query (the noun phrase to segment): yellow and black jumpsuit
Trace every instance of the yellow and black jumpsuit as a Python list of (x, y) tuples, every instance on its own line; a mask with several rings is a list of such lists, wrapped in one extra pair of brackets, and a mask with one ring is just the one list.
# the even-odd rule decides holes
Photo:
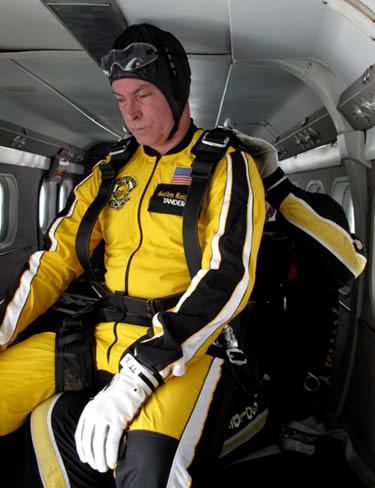
[[(217, 339), (225, 325), (246, 306), (254, 283), (257, 255), (265, 218), (264, 189), (253, 159), (247, 154), (230, 148), (216, 167), (202, 205), (198, 226), (199, 240), (202, 252), (202, 266), (194, 277), (190, 278), (184, 254), (182, 234), (182, 214), (190, 179), (190, 168), (194, 157), (190, 150), (203, 132), (192, 125), (184, 140), (173, 150), (161, 157), (141, 145), (125, 166), (118, 172), (110, 200), (95, 223), (90, 239), (90, 252), (104, 239), (105, 285), (110, 292), (122, 292), (131, 297), (153, 298), (182, 293), (181, 298), (173, 309), (156, 313), (152, 320), (152, 333), (146, 327), (123, 322), (100, 322), (95, 327), (97, 370), (117, 374), (121, 357), (128, 348), (136, 343), (137, 358), (146, 365), (157, 370), (166, 381), (151, 396), (131, 425), (127, 436), (125, 461), (119, 463), (116, 472), (118, 486), (167, 486), (175, 488), (191, 486), (195, 454), (206, 455), (205, 449), (198, 449), (211, 406), (220, 387), (224, 369), (224, 360), (206, 353), (209, 346)], [(83, 471), (77, 475), (77, 469), (64, 466), (65, 458), (55, 452), (56, 445), (48, 436), (48, 422), (53, 422), (53, 411), (71, 395), (75, 395), (71, 405), (75, 407), (89, 399), (85, 392), (55, 396), (55, 334), (51, 332), (40, 333), (8, 348), (22, 330), (53, 305), (72, 280), (83, 272), (75, 251), (75, 237), (82, 218), (91, 202), (96, 198), (101, 181), (101, 172), (96, 166), (90, 175), (75, 188), (75, 200), (65, 214), (57, 219), (50, 228), (51, 248), (32, 255), (14, 296), (6, 308), (0, 329), (0, 384), (0, 434), (4, 435), (18, 428), (35, 407), (45, 401), (32, 420), (33, 436), (42, 478), (46, 486), (95, 486), (88, 466), (74, 460)], [(67, 444), (74, 450), (71, 437)], [(65, 423), (62, 436), (68, 430)]]

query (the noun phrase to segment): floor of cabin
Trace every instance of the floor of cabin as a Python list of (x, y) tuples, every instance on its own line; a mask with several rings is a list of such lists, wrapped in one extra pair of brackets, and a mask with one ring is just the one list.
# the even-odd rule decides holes
[[(367, 485), (363, 484), (351, 470), (346, 463), (344, 456), (343, 446), (335, 441), (325, 441), (317, 445), (316, 452), (312, 455), (299, 454), (291, 452), (287, 452), (237, 464), (216, 473), (211, 483), (207, 484), (207, 488), (265, 488), (277, 486), (286, 486), (290, 488), (332, 488), (332, 486), (345, 486), (349, 488), (366, 488)], [(30, 455), (30, 451), (25, 448), (27, 433), (21, 429), (7, 438), (0, 438), (0, 448), (1, 488), (42, 488), (36, 468)]]
[(290, 488), (329, 488), (343, 486), (350, 488), (362, 488), (366, 487), (351, 470), (347, 464), (342, 450), (336, 446), (326, 444), (320, 447), (313, 456), (288, 452), (277, 455), (267, 457), (249, 462), (238, 464), (224, 471), (221, 477), (221, 481), (215, 488), (229, 487), (234, 488), (269, 488), (277, 486), (284, 486)]

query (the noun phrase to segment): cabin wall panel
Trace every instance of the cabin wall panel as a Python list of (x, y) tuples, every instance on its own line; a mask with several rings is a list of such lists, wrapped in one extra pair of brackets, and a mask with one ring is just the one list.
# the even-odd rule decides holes
[(320, 169), (317, 171), (309, 171), (296, 173), (288, 175), (290, 179), (300, 187), (300, 188), (305, 189), (310, 181), (314, 180), (318, 180), (322, 183), (324, 188), (324, 192), (330, 194), (330, 193), (334, 180), (339, 177), (345, 176), (347, 175), (344, 166), (336, 166), (338, 167), (324, 168)]

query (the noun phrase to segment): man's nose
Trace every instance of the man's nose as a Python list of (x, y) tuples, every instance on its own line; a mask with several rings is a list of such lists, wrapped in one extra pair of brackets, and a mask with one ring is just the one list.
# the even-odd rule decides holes
[(139, 119), (141, 115), (141, 112), (138, 105), (136, 101), (129, 101), (125, 109), (125, 112), (129, 118), (130, 117), (133, 120)]

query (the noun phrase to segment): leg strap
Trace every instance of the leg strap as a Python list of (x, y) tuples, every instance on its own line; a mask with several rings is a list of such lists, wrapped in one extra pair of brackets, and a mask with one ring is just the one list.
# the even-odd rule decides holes
[(95, 382), (96, 360), (96, 355), (95, 336), (91, 327), (84, 326), (80, 319), (69, 318), (64, 320), (63, 324), (58, 330), (56, 336), (55, 365), (56, 387), (56, 392), (67, 391), (78, 391), (88, 389), (93, 387)]
[(129, 297), (119, 293), (114, 293), (103, 297), (93, 304), (89, 305), (71, 317), (66, 318), (56, 334), (55, 371), (57, 392), (66, 391), (78, 391), (94, 387), (96, 370), (96, 359), (95, 355), (96, 349), (94, 329), (98, 322), (123, 322), (150, 327), (152, 323), (152, 317), (158, 311), (172, 308), (178, 301), (181, 295), (178, 294), (162, 298), (146, 299)]

